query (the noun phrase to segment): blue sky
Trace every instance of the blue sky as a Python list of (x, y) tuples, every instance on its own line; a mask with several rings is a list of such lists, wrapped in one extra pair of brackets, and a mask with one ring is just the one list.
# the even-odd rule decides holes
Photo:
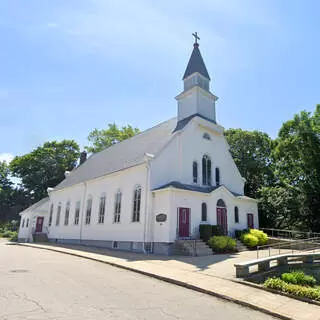
[(301, 110), (313, 111), (316, 104), (320, 102), (320, 62), (319, 58), (320, 2), (295, 0), (202, 0), (198, 1), (98, 0), (0, 0), (0, 159), (9, 159), (14, 155), (22, 155), (48, 140), (75, 139), (82, 147), (87, 144), (87, 136), (93, 128), (105, 128), (110, 121), (121, 125), (130, 124), (144, 130), (176, 115), (176, 102), (174, 97), (182, 91), (182, 77), (192, 50), (193, 39), (190, 33), (197, 31), (200, 36), (200, 48), (211, 78), (211, 91), (219, 97), (217, 108), (217, 120), (226, 128), (240, 128), (248, 130), (261, 130), (275, 137), (282, 123)]

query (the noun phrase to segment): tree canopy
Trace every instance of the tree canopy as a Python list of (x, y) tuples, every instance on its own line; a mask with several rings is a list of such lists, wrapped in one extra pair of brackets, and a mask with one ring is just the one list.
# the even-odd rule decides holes
[(140, 132), (139, 128), (134, 128), (130, 125), (119, 128), (114, 122), (113, 124), (109, 123), (107, 129), (103, 129), (101, 130), (95, 129), (89, 133), (88, 140), (91, 144), (90, 146), (86, 146), (87, 151), (94, 153), (99, 152), (106, 148), (107, 148), (116, 143), (120, 142), (133, 136)]
[(73, 140), (64, 140), (60, 142), (54, 141), (45, 143), (31, 152), (22, 156), (15, 157), (9, 165), (13, 175), (21, 179), (23, 187), (28, 193), (34, 195), (34, 201), (37, 201), (46, 196), (47, 196), (47, 187), (54, 187), (63, 180), (65, 171), (70, 171), (75, 168), (80, 152), (78, 144)]

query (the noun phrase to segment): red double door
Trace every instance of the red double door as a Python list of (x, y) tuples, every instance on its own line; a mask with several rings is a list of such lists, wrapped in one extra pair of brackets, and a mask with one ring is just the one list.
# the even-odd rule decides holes
[(178, 211), (178, 217), (179, 233), (179, 238), (188, 238), (190, 235), (190, 208), (179, 208)]
[(219, 225), (223, 233), (223, 234), (227, 235), (228, 233), (227, 213), (227, 209), (225, 208), (219, 208), (218, 206), (217, 211), (217, 225)]

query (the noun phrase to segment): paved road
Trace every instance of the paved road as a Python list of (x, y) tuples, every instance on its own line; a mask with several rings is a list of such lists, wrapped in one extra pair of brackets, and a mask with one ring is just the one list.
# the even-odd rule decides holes
[(0, 244), (0, 320), (33, 319), (119, 319), (124, 320), (131, 319), (181, 319), (185, 320), (206, 319), (246, 319), (265, 320), (274, 318), (238, 305), (150, 278), (93, 261), (48, 251), (31, 248)]

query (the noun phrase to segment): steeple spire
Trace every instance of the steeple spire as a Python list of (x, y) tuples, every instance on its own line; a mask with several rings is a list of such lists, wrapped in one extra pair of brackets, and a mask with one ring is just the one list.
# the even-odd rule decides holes
[(188, 77), (194, 73), (198, 72), (199, 73), (203, 76), (209, 80), (210, 80), (210, 76), (209, 75), (202, 57), (199, 48), (199, 44), (197, 40), (201, 40), (198, 36), (197, 32), (196, 32), (192, 34), (195, 38), (195, 42), (193, 46), (194, 47), (190, 58), (186, 69), (184, 74), (183, 79), (184, 80)]

